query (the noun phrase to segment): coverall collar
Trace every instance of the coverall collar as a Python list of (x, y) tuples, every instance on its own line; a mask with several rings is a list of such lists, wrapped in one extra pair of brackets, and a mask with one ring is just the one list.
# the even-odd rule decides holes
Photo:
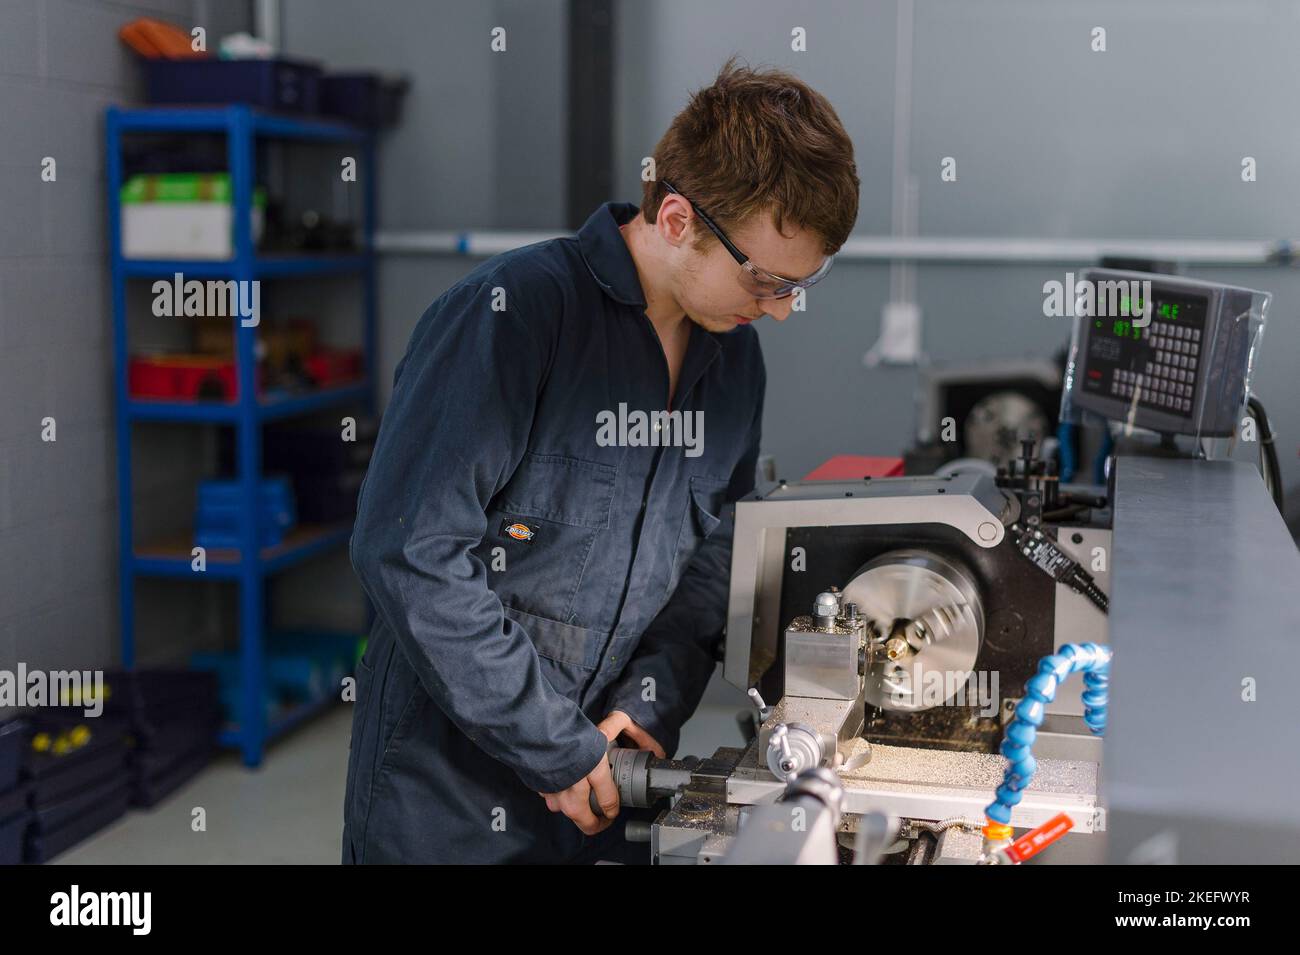
[[(618, 228), (640, 212), (636, 205), (623, 202), (607, 202), (597, 209), (578, 232), (578, 242), (587, 267), (600, 288), (615, 301), (635, 308), (644, 316), (646, 304), (634, 260)], [(677, 393), (670, 397), (670, 407), (677, 408), (721, 351), (716, 335), (692, 323), (691, 333), (678, 384)]]
[(618, 227), (631, 220), (639, 211), (637, 206), (623, 202), (607, 202), (595, 211), (578, 232), (578, 242), (585, 262), (594, 279), (606, 294), (620, 303), (645, 309), (646, 303), (634, 261)]

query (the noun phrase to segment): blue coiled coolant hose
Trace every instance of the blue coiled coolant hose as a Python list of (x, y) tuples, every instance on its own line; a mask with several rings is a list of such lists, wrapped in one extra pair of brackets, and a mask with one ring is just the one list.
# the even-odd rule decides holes
[(1009, 761), (1002, 785), (996, 790), (995, 801), (986, 808), (986, 815), (991, 822), (1009, 826), (1012, 808), (1021, 802), (1024, 789), (1029, 786), (1037, 766), (1031, 750), (1039, 728), (1044, 719), (1045, 705), (1053, 701), (1059, 687), (1072, 672), (1082, 671), (1086, 689), (1082, 695), (1085, 710), (1083, 718), (1093, 735), (1102, 735), (1105, 728), (1108, 697), (1109, 669), (1112, 653), (1109, 647), (1092, 643), (1063, 645), (1057, 652), (1040, 660), (1037, 674), (1027, 681), (1024, 697), (1016, 708), (1014, 718), (1007, 727), (1000, 751)]

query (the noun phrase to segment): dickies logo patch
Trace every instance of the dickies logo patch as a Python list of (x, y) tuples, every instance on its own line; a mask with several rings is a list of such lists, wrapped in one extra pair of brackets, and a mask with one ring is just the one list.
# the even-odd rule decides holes
[(520, 522), (507, 520), (502, 522), (501, 533), (514, 539), (525, 542), (531, 542), (535, 535), (535, 530), (527, 524)]

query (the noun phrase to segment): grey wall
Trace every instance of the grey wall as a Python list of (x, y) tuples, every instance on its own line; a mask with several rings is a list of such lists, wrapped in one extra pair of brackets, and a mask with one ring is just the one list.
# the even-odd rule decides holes
[[(1242, 238), (1296, 235), (1300, 128), (1289, 121), (1300, 7), (1266, 0), (1100, 1), (1082, 9), (1060, 0), (927, 0), (915, 6), (911, 170), (918, 178), (921, 235)], [(212, 37), (250, 24), (243, 0), (8, 0), (0, 12), (0, 353), (0, 659), (110, 661), (116, 654), (115, 482), (103, 206), (103, 107), (140, 98), (135, 67), (115, 33), (137, 14), (207, 25)], [(413, 81), (401, 127), (384, 136), (380, 154), (381, 223), (386, 229), (559, 228), (563, 220), (566, 37), (561, 0), (386, 3), (367, 16), (351, 0), (284, 0), (283, 38), (287, 52), (346, 66), (406, 72)], [(616, 198), (637, 199), (640, 162), (692, 89), (708, 82), (727, 55), (793, 69), (833, 100), (855, 144), (864, 188), (857, 232), (876, 236), (890, 231), (897, 0), (619, 0), (616, 6)], [(845, 263), (809, 299), (809, 312), (781, 325), (759, 324), (771, 371), (765, 442), (785, 475), (796, 477), (835, 451), (898, 453), (915, 433), (915, 367), (865, 369), (860, 358), (875, 339), (890, 280), (886, 266)], [(928, 360), (943, 362), (1049, 351), (1066, 339), (1066, 328), (1041, 316), (1041, 283), (1059, 267), (921, 266), (917, 283)], [(1288, 480), (1299, 482), (1300, 399), (1299, 277), (1286, 269), (1195, 271), (1195, 275), (1266, 287), (1276, 294), (1256, 387), (1273, 411)], [(382, 390), (423, 307), (474, 263), (450, 257), (389, 257), (380, 270)], [(141, 471), (139, 492), (166, 512), (187, 507), (185, 486), (202, 451), (181, 428), (150, 428), (137, 435), (137, 453), (157, 464)], [(142, 623), (157, 656), (167, 656), (169, 630), (187, 631), (214, 617), (205, 607), (166, 589), (169, 601)], [(39, 162), (47, 154), (60, 162), (57, 183), (39, 182)], [(939, 158), (958, 158), (958, 182), (939, 182)], [(1242, 155), (1259, 159), (1259, 182), (1240, 182)], [(40, 443), (39, 421), (55, 415), (60, 440)], [(1089, 51), (1089, 29), (1107, 28), (1108, 52)], [(507, 28), (507, 53), (490, 51), (490, 30)], [(790, 51), (790, 30), (807, 29), (808, 52)]]
[[(117, 497), (113, 427), (111, 327), (104, 214), (105, 202), (103, 111), (110, 104), (128, 104), (141, 99), (136, 66), (116, 35), (121, 25), (141, 15), (207, 27), (210, 39), (248, 26), (248, 4), (213, 0), (6, 0), (0, 7), (0, 308), (0, 646), (0, 667), (12, 669), (17, 661), (42, 669), (109, 666), (118, 656)], [(137, 489), (155, 507), (187, 479), (195, 451), (194, 438), (170, 429), (137, 434), (137, 452), (158, 463)], [(194, 613), (196, 594), (170, 588), (142, 619), (143, 658), (164, 658), (193, 637), (201, 618)], [(57, 161), (57, 181), (41, 182), (41, 161), (48, 155)], [(41, 442), (41, 419), (56, 419), (57, 441)]]
[[(288, 54), (322, 61), (337, 69), (360, 68), (404, 74), (411, 81), (399, 127), (383, 134), (379, 151), (379, 222), (384, 229), (562, 228), (564, 223), (565, 151), (565, 60), (567, 48), (563, 0), (486, 0), (482, 2), (387, 2), (382, 16), (358, 18), (356, 0), (282, 0), (282, 45)], [(381, 260), (378, 285), (380, 393), (386, 401), (393, 367), (403, 355), (411, 329), (429, 303), (474, 266), (465, 259), (392, 257)], [(506, 51), (491, 50), (492, 29), (506, 28)]]
[[(411, 81), (400, 126), (382, 137), (380, 160), (380, 213), (385, 229), (552, 228), (563, 221), (564, 146), (563, 107), (566, 43), (562, 0), (488, 0), (484, 2), (390, 2), (371, 6), (376, 16), (361, 15), (357, 0), (282, 0), (282, 46), (287, 54), (318, 60), (335, 69), (359, 68), (405, 74)], [(491, 32), (497, 25), (506, 29), (506, 52), (490, 50)]]
[[(1300, 7), (1261, 0), (1231, 3), (1104, 0), (1083, 6), (1058, 0), (924, 0), (915, 4), (909, 170), (919, 179), (919, 235), (1101, 238), (1271, 238), (1300, 234), (1300, 127), (1290, 121)], [(854, 142), (864, 191), (856, 233), (889, 233), (897, 2), (884, 0), (791, 3), (786, 0), (620, 2), (618, 182), (627, 196), (638, 194), (639, 163), (693, 87), (706, 83), (725, 57), (738, 52), (752, 63), (790, 68), (831, 99)], [(783, 324), (759, 323), (770, 373), (764, 443), (784, 476), (799, 476), (834, 452), (898, 454), (915, 434), (916, 368), (864, 368), (860, 358), (876, 339), (889, 287), (888, 267), (844, 262), (809, 298), (809, 311)], [(917, 289), (923, 312), (923, 347), (930, 361), (951, 362), (1049, 352), (1069, 339), (1067, 326), (1042, 316), (1042, 282), (1063, 277), (1063, 267), (937, 265), (918, 268)], [(1300, 282), (1289, 269), (1193, 270), (1197, 277), (1239, 282), (1274, 292), (1273, 312), (1256, 383), (1278, 432), (1286, 480), (1299, 483), (1300, 332)], [(1247, 154), (1259, 160), (1259, 182), (1242, 183), (1240, 161)], [(938, 168), (944, 155), (958, 159), (958, 181), (941, 183)], [(1092, 27), (1107, 29), (1107, 53), (1090, 52)], [(807, 53), (790, 51), (790, 30), (807, 29)]]
[[(1300, 234), (1300, 129), (1292, 120), (1300, 7), (1271, 0), (1099, 0), (1085, 7), (1058, 0), (923, 0), (915, 9), (911, 171), (918, 177), (920, 234), (937, 236), (1266, 238)], [(138, 14), (206, 25), (212, 38), (250, 24), (245, 0), (6, 0), (0, 7), (0, 477), (0, 665), (87, 666), (111, 663), (117, 655), (116, 508), (104, 206), (102, 113), (106, 106), (140, 99), (135, 67), (115, 31)], [(374, 7), (345, 0), (284, 0), (286, 50), (349, 66), (404, 71), (414, 80), (401, 127), (385, 135), (380, 154), (381, 225), (387, 229), (559, 228), (563, 222), (565, 37), (562, 0), (393, 0)], [(857, 232), (886, 235), (890, 227), (897, 0), (618, 0), (616, 198), (637, 199), (640, 162), (692, 89), (708, 82), (727, 55), (793, 69), (833, 100), (856, 145), (864, 191)], [(916, 368), (863, 368), (861, 356), (876, 338), (890, 283), (885, 266), (842, 263), (793, 321), (759, 324), (771, 374), (765, 439), (783, 474), (796, 477), (833, 452), (898, 453), (914, 433)], [(1041, 283), (1059, 267), (921, 266), (917, 284), (929, 360), (953, 361), (1047, 352), (1065, 340), (1067, 329), (1041, 316)], [(1194, 274), (1272, 290), (1275, 302), (1256, 385), (1275, 418), (1287, 480), (1300, 483), (1300, 375), (1294, 374), (1300, 357), (1300, 277), (1287, 269), (1197, 270)], [(392, 257), (381, 266), (381, 367), (387, 380), (423, 307), (474, 263), (450, 257)], [(141, 503), (188, 509), (193, 467), (205, 451), (184, 428), (151, 427), (136, 435), (137, 449), (156, 465), (139, 472)], [(165, 659), (214, 619), (212, 597), (166, 587), (146, 600), (144, 659)], [(939, 158), (958, 158), (958, 182), (940, 183)], [(1259, 182), (1240, 182), (1241, 156), (1258, 158)], [(50, 414), (58, 421), (58, 442), (40, 442), (40, 420)], [(1108, 29), (1108, 53), (1087, 49), (1092, 26)], [(58, 182), (40, 182), (40, 160), (58, 159)], [(492, 27), (507, 27), (508, 51), (490, 52)], [(793, 26), (807, 28), (808, 52), (789, 50)]]
[[(925, 0), (914, 5), (910, 171), (917, 178), (919, 234), (929, 236), (1120, 238), (1267, 238), (1300, 234), (1294, 169), (1300, 168), (1300, 127), (1290, 122), (1294, 48), (1300, 40), (1300, 7), (1264, 0), (1224, 4), (1210, 0), (1104, 0), (1084, 7), (1061, 0)], [(384, 229), (559, 228), (563, 221), (564, 33), (559, 2), (388, 3), (385, 18), (348, 19), (345, 0), (287, 0), (285, 37), (292, 52), (408, 72), (415, 79), (402, 127), (385, 138), (380, 167)], [(891, 227), (897, 0), (617, 0), (616, 11), (616, 197), (638, 199), (640, 164), (691, 90), (707, 83), (728, 55), (793, 70), (832, 99), (855, 145), (863, 189), (857, 234), (887, 236)], [(784, 476), (798, 477), (834, 452), (899, 454), (916, 433), (916, 366), (864, 368), (861, 358), (877, 337), (890, 286), (886, 265), (843, 262), (793, 321), (758, 325), (770, 367), (765, 443)], [(1051, 353), (1069, 338), (1063, 321), (1042, 318), (1042, 283), (1067, 267), (934, 265), (916, 271), (926, 361), (941, 363)], [(1300, 282), (1289, 269), (1192, 270), (1195, 276), (1255, 285), (1276, 295), (1256, 385), (1276, 421), (1287, 481), (1300, 483), (1300, 422), (1287, 412), (1300, 405), (1300, 332), (1292, 318), (1300, 304)], [(381, 366), (392, 369), (422, 308), (473, 264), (457, 257), (391, 257), (381, 269)], [(488, 51), (489, 30), (499, 24), (509, 31), (506, 55)], [(938, 165), (944, 155), (958, 159), (958, 181), (941, 183)], [(1258, 159), (1259, 182), (1240, 182), (1243, 155)], [(1107, 52), (1089, 50), (1093, 26), (1107, 29)], [(807, 30), (807, 52), (789, 49), (794, 26)]]

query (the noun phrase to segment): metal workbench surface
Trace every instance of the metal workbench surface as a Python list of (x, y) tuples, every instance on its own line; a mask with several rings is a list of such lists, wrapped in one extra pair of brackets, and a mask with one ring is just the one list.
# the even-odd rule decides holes
[[(1116, 465), (1110, 637), (1114, 652), (1103, 786), (1110, 812), (1111, 859), (1115, 861), (1184, 862), (1300, 861), (1300, 556), (1255, 467), (1242, 462), (1120, 457)], [(1247, 681), (1253, 681), (1255, 702), (1247, 702)]]

